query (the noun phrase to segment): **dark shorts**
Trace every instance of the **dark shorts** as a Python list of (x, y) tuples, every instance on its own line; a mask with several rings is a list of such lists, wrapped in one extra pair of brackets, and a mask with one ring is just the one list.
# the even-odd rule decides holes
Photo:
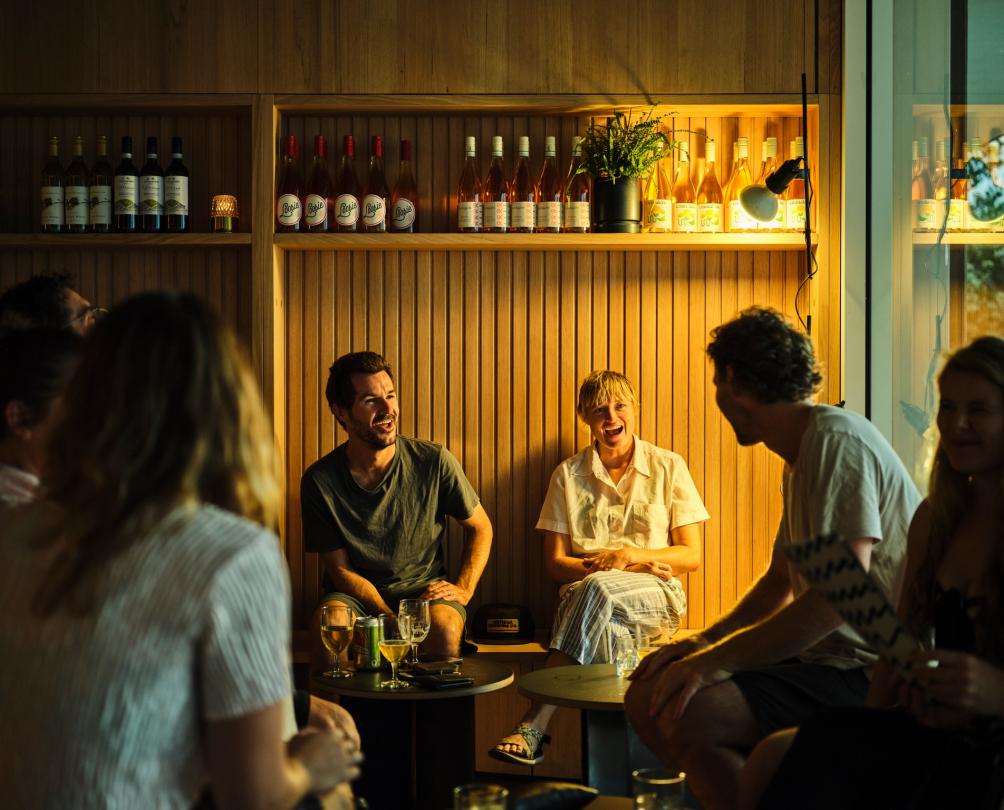
[(862, 706), (868, 690), (869, 681), (864, 668), (841, 669), (831, 666), (805, 663), (795, 660), (788, 660), (772, 666), (735, 672), (731, 678), (742, 693), (753, 713), (761, 734), (765, 736), (780, 729), (801, 725), (804, 720), (823, 709), (844, 706)]
[[(338, 601), (349, 606), (359, 617), (368, 615), (367, 609), (354, 596), (338, 592), (324, 594), (321, 600), (321, 604), (328, 601)], [(467, 616), (465, 607), (461, 603), (443, 599), (430, 600), (430, 606), (443, 605), (451, 607), (458, 613), (465, 624)], [(398, 602), (389, 600), (388, 604), (395, 611), (398, 607)], [(419, 594), (401, 596), (400, 599), (409, 598), (417, 598)]]

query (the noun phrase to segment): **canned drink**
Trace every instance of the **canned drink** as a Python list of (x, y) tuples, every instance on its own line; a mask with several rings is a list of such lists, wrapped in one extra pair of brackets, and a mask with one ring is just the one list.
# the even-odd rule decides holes
[(357, 618), (354, 627), (353, 645), (354, 644), (353, 658), (357, 671), (375, 671), (381, 668), (381, 662), (380, 643), (384, 637), (383, 616), (366, 616)]

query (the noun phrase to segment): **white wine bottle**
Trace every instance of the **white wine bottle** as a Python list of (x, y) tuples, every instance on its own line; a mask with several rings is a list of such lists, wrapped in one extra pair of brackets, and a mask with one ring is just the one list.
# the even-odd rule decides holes
[(84, 233), (88, 231), (90, 222), (89, 211), (89, 188), (90, 180), (89, 173), (83, 158), (83, 137), (78, 135), (74, 137), (72, 149), (72, 160), (66, 171), (64, 189), (65, 219), (66, 231), (72, 233)]
[(64, 228), (65, 219), (64, 200), (64, 174), (59, 158), (59, 139), (55, 136), (51, 136), (48, 143), (48, 159), (42, 171), (40, 187), (41, 197), (40, 224), (41, 231), (47, 233), (60, 233)]

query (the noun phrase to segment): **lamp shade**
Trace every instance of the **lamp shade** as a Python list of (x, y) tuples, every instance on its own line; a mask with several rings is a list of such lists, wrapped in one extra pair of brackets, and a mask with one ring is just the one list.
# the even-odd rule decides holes
[(748, 186), (739, 193), (740, 204), (747, 214), (760, 222), (770, 222), (775, 219), (779, 206), (778, 197), (764, 185), (757, 184)]

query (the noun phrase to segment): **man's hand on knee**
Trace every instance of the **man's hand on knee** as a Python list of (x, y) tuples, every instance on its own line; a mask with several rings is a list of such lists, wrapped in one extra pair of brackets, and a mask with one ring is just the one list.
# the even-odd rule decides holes
[(658, 676), (651, 698), (650, 713), (654, 718), (665, 712), (670, 719), (677, 720), (682, 716), (692, 698), (699, 690), (720, 682), (731, 677), (731, 672), (721, 667), (711, 652), (697, 652), (683, 659), (670, 663)]

